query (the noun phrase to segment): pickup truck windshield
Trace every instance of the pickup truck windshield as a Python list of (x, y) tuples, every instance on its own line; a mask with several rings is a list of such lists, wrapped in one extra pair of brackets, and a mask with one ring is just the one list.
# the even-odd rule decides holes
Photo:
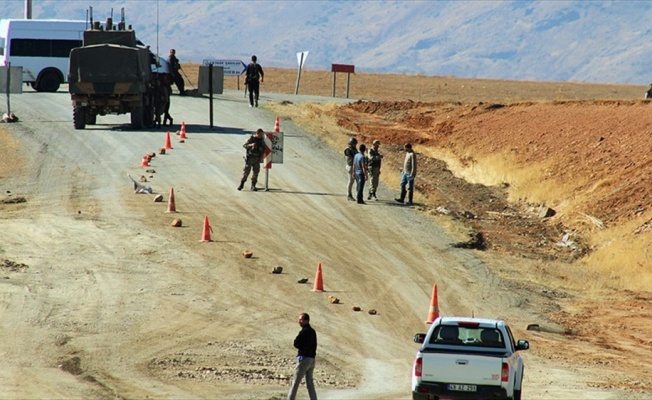
[(454, 345), (462, 347), (478, 347), (505, 348), (505, 341), (500, 331), (493, 328), (467, 327), (450, 325), (441, 325), (436, 327), (429, 340), (428, 344), (437, 344)]

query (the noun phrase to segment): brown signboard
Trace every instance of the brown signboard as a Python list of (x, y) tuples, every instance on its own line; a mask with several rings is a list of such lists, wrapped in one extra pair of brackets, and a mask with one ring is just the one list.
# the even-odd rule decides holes
[(355, 66), (353, 65), (339, 64), (332, 64), (332, 72), (334, 72), (355, 73)]

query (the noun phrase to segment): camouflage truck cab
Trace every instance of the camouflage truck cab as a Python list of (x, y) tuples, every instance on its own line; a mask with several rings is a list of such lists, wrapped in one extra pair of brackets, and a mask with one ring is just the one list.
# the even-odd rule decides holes
[(124, 21), (118, 24), (118, 29), (114, 31), (112, 21), (108, 19), (105, 30), (97, 23), (93, 24), (91, 29), (84, 32), (83, 46), (71, 50), (68, 77), (73, 110), (73, 124), (76, 129), (84, 129), (86, 125), (94, 125), (98, 115), (130, 113), (132, 128), (139, 129), (152, 126), (154, 118), (154, 106), (151, 93), (154, 77), (151, 67), (152, 54), (147, 48), (137, 45), (135, 31), (124, 28)]

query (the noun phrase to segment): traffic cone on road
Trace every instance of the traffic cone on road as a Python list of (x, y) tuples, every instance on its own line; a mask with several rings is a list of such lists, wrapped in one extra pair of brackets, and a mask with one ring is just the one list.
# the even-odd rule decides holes
[(180, 130), (180, 134), (179, 139), (187, 139), (186, 132), (186, 128), (185, 121), (182, 121), (182, 124)]
[(203, 230), (201, 242), (212, 242), (210, 233), (212, 232), (212, 228), (209, 223), (208, 217), (206, 216), (205, 215)]
[(172, 187), (170, 190), (168, 205), (167, 211), (165, 211), (169, 213), (173, 212), (176, 212), (175, 201), (174, 194), (174, 190)]
[(280, 120), (278, 116), (276, 116), (275, 124), (273, 133), (274, 132), (280, 132)]
[(316, 276), (314, 284), (312, 291), (317, 292), (324, 292), (323, 285), (322, 270), (322, 266), (321, 262), (319, 262), (317, 268)]
[(149, 157), (148, 155), (144, 155), (141, 162), (141, 166), (144, 167), (149, 167)]
[(426, 319), (425, 323), (430, 324), (439, 317), (438, 298), (437, 291), (437, 287), (436, 283), (433, 287), (433, 288), (430, 306), (427, 321)]
[(165, 144), (165, 149), (173, 149), (172, 145), (171, 144), (170, 133), (168, 130), (167, 132)]

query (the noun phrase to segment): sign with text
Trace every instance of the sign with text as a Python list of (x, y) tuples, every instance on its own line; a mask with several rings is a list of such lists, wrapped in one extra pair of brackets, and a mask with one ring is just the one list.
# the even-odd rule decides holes
[(269, 164), (283, 164), (283, 132), (265, 132), (264, 139), (266, 147), (265, 154), (264, 168), (269, 168), (272, 166)]
[(207, 67), (210, 63), (214, 66), (224, 67), (223, 68), (225, 76), (238, 76), (245, 72), (247, 65), (243, 61), (239, 60), (229, 60), (207, 59), (203, 59), (203, 65)]

